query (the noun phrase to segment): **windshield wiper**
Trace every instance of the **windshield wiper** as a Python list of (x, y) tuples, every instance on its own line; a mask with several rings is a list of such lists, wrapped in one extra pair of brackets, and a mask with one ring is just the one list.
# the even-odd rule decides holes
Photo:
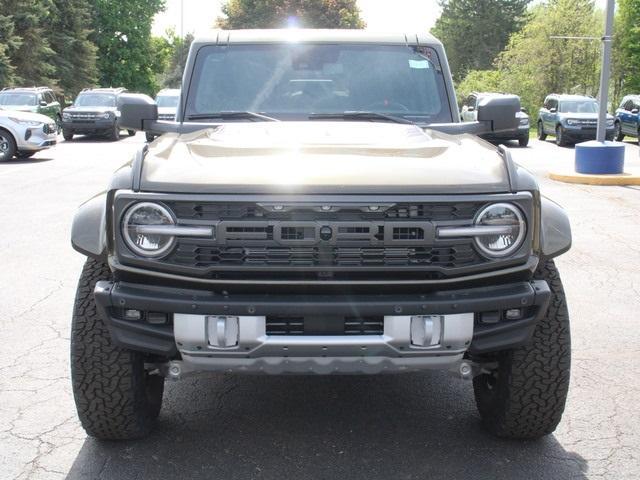
[(220, 119), (224, 120), (241, 119), (246, 119), (258, 121), (279, 121), (278, 119), (274, 118), (254, 112), (246, 111), (222, 111), (218, 112), (195, 114), (188, 116), (188, 120)]
[(380, 120), (403, 124), (408, 124), (415, 125), (415, 123), (405, 118), (371, 111), (344, 111), (346, 112), (326, 113), (313, 113), (309, 115), (309, 120), (329, 120), (333, 119), (356, 120)]

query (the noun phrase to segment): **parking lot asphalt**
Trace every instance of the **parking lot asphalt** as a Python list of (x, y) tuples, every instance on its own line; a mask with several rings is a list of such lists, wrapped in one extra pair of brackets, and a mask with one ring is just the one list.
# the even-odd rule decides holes
[[(168, 383), (158, 429), (146, 440), (135, 442), (102, 442), (86, 437), (76, 417), (69, 380), (69, 328), (76, 283), (84, 258), (70, 248), (69, 233), (74, 211), (80, 203), (106, 187), (110, 174), (144, 142), (142, 133), (116, 143), (79, 138), (26, 160), (0, 164), (0, 479), (277, 479), (300, 478), (329, 479), (455, 479), (637, 479), (640, 475), (640, 389), (636, 355), (640, 355), (640, 187), (601, 187), (561, 184), (545, 177), (549, 169), (573, 162), (573, 149), (533, 140), (526, 149), (513, 148), (514, 159), (537, 174), (543, 194), (564, 205), (572, 221), (574, 244), (571, 251), (557, 260), (567, 292), (572, 322), (573, 370), (567, 410), (556, 433), (536, 442), (514, 442), (495, 439), (481, 430), (470, 383), (439, 373), (362, 377), (264, 377), (204, 375)], [(626, 148), (627, 165), (640, 166), (638, 146), (629, 142)]]

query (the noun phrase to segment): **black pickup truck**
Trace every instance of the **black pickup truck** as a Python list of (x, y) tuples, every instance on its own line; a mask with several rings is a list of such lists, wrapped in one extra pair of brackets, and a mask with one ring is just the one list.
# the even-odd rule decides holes
[(563, 289), (553, 258), (571, 248), (570, 226), (564, 210), (542, 196), (533, 176), (513, 162), (508, 149), (493, 146), (476, 135), (516, 129), (519, 99), (505, 95), (480, 101), (475, 122), (460, 123), (452, 79), (441, 42), (427, 35), (382, 35), (361, 31), (263, 30), (218, 32), (214, 37), (196, 40), (191, 47), (175, 123), (158, 120), (157, 105), (145, 95), (122, 95), (120, 126), (159, 135), (113, 175), (109, 188), (80, 207), (73, 223), (72, 245), (88, 257), (78, 286), (71, 339), (72, 382), (79, 416), (88, 434), (105, 439), (133, 439), (149, 433), (160, 410), (165, 379), (202, 371), (265, 374), (377, 374), (439, 369), (472, 381), (479, 412), (488, 430), (502, 437), (531, 438), (551, 433), (560, 420), (568, 391), (570, 359), (569, 319)]

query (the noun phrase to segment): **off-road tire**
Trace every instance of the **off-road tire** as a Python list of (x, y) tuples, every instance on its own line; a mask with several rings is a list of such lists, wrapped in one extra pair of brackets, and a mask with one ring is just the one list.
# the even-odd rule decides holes
[(0, 162), (12, 160), (15, 155), (17, 150), (16, 143), (12, 135), (8, 131), (0, 129)]
[(135, 130), (127, 130), (128, 136), (130, 137), (135, 136), (136, 132)]
[(567, 145), (563, 131), (563, 130), (562, 126), (558, 125), (555, 130), (556, 144), (558, 146), (565, 146)]
[(553, 261), (550, 260), (538, 267), (535, 277), (547, 281), (551, 290), (551, 298), (548, 310), (536, 327), (530, 343), (521, 347), (499, 353), (495, 359), (498, 366), (491, 374), (482, 374), (475, 377), (473, 381), (476, 403), (485, 428), (499, 437), (519, 439), (533, 439), (552, 433), (560, 421), (565, 405), (570, 380), (570, 336), (569, 317), (563, 288), (559, 274)]
[(72, 141), (74, 136), (74, 132), (72, 131), (63, 129), (62, 134), (65, 141)]
[(107, 440), (126, 440), (144, 437), (151, 431), (160, 412), (164, 386), (164, 378), (145, 371), (143, 354), (118, 347), (112, 343), (107, 327), (97, 312), (93, 292), (97, 281), (111, 279), (111, 273), (107, 265), (101, 261), (88, 259), (82, 271), (77, 290), (73, 314), (71, 338), (71, 368), (72, 386), (78, 415), (85, 430), (90, 436)]
[(146, 141), (149, 143), (153, 142), (155, 138), (155, 135), (151, 133), (147, 132), (145, 135), (146, 137)]
[(544, 129), (542, 121), (538, 121), (537, 126), (537, 139), (541, 141), (545, 141), (547, 137), (546, 133), (544, 133)]
[(518, 138), (518, 142), (520, 147), (524, 148), (528, 146), (529, 141), (529, 137), (527, 134), (526, 136), (522, 136)]
[(614, 127), (614, 137), (616, 141), (623, 141), (625, 135), (626, 134), (622, 133), (620, 122), (615, 122)]
[(109, 137), (112, 141), (116, 141), (120, 140), (120, 126), (116, 124), (116, 126), (115, 124), (110, 132)]

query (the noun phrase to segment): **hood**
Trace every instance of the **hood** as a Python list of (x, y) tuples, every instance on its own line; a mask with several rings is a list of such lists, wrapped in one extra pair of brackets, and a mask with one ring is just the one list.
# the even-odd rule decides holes
[[(598, 113), (565, 113), (563, 112), (558, 115), (563, 119), (576, 119), (597, 120), (598, 118)], [(613, 119), (614, 117), (607, 113), (606, 118), (609, 119)]]
[(36, 106), (20, 105), (3, 105), (2, 107), (3, 109), (18, 112), (33, 112), (33, 113), (37, 112), (38, 107)]
[(117, 107), (95, 106), (75, 106), (73, 105), (68, 107), (63, 111), (68, 112), (96, 112), (100, 113), (107, 112), (113, 112), (117, 111)]
[(142, 165), (140, 188), (145, 191), (195, 193), (402, 193), (481, 193), (510, 192), (509, 177), (505, 162), (493, 146), (471, 135), (451, 136), (411, 125), (365, 122), (308, 122), (291, 122), (230, 123), (188, 134), (165, 134), (151, 144)]
[(33, 121), (49, 124), (53, 123), (53, 121), (50, 117), (40, 114), (35, 113), (16, 110), (11, 110), (6, 107), (2, 107), (4, 108), (0, 108), (0, 117), (9, 117), (16, 118), (20, 120)]

